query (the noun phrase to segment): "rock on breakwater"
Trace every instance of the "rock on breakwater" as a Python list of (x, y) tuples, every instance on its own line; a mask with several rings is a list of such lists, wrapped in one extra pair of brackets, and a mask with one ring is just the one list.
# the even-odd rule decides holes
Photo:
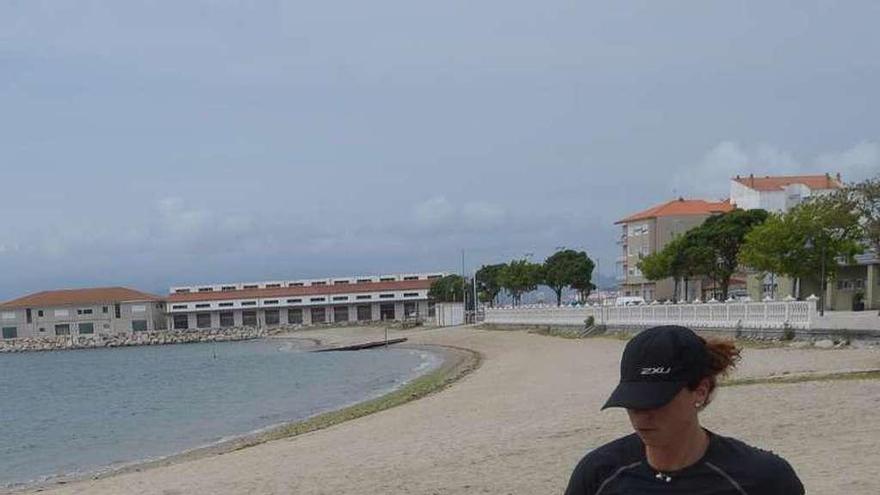
[(265, 329), (250, 327), (232, 327), (234, 328), (175, 331), (164, 330), (160, 331), (113, 334), (71, 335), (31, 338), (22, 338), (6, 340), (0, 340), (0, 352), (26, 352), (119, 347), (214, 342), (239, 341), (264, 337), (267, 333)]

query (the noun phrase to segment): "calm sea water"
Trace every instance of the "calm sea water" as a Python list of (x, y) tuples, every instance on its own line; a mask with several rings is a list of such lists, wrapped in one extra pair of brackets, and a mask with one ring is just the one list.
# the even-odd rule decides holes
[(0, 355), (0, 486), (44, 480), (49, 476), (96, 471), (111, 466), (173, 454), (283, 422), (296, 420), (380, 395), (440, 364), (439, 357), (420, 351), (395, 348), (353, 352), (313, 353), (299, 351), (290, 342), (265, 340), (233, 343), (201, 344)]

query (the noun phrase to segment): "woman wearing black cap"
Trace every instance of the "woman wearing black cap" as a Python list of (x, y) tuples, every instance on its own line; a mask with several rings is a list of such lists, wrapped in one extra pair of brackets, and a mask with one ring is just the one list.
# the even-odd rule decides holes
[(621, 381), (603, 407), (625, 407), (635, 432), (589, 452), (574, 469), (565, 495), (597, 495), (659, 493), (758, 495), (801, 495), (805, 490), (789, 463), (777, 455), (750, 446), (738, 440), (717, 435), (700, 426), (698, 413), (709, 404), (719, 376), (728, 372), (739, 358), (739, 351), (732, 342), (705, 340), (689, 329), (677, 326), (664, 326), (645, 330), (628, 342), (621, 361)]

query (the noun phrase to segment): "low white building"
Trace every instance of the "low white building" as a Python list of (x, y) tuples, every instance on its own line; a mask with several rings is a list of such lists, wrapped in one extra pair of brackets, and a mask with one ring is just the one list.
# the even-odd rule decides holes
[(826, 194), (843, 187), (839, 173), (834, 178), (830, 174), (818, 175), (784, 176), (767, 176), (759, 177), (752, 174), (748, 176), (737, 176), (731, 179), (730, 188), (730, 203), (741, 209), (763, 209), (769, 212), (784, 212), (812, 196)]
[(177, 330), (240, 327), (269, 327), (285, 325), (309, 325), (314, 324), (419, 319), (423, 320), (434, 316), (434, 305), (427, 295), (433, 280), (443, 277), (444, 273), (422, 273), (393, 275), (244, 283), (236, 283), (172, 287), (167, 300), (168, 327)]

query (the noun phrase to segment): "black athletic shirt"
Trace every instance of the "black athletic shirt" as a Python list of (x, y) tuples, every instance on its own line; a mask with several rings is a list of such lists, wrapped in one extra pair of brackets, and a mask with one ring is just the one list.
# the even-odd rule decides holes
[(647, 463), (643, 442), (635, 433), (609, 443), (590, 452), (579, 462), (572, 475), (565, 495), (632, 495), (639, 494), (748, 495), (804, 495), (803, 486), (789, 463), (775, 454), (752, 447), (736, 439), (719, 436), (707, 431), (709, 435), (709, 445), (703, 458), (693, 465), (677, 471), (660, 473)]

